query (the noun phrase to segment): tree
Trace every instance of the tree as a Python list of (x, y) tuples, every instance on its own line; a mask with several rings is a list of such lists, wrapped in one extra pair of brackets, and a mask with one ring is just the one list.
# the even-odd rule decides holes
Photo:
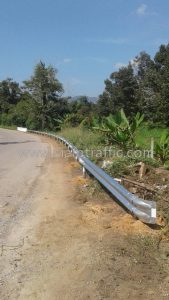
[(3, 113), (7, 113), (8, 111), (11, 107), (11, 105), (15, 105), (20, 101), (21, 97), (21, 90), (18, 83), (14, 81), (10, 78), (7, 78), (7, 79), (0, 82), (0, 112)]
[(115, 88), (111, 80), (107, 79), (106, 81), (105, 79), (105, 91), (99, 97), (99, 99), (97, 103), (97, 109), (99, 116), (107, 116), (111, 113), (112, 114), (114, 114), (116, 110), (118, 105), (116, 99), (117, 99), (115, 95)]
[(115, 113), (119, 110), (124, 108), (127, 115), (127, 116), (134, 115), (137, 111), (138, 110), (136, 97), (136, 92), (138, 88), (137, 80), (136, 80), (132, 66), (130, 63), (127, 67), (123, 67), (118, 70), (120, 71), (114, 72), (110, 75), (110, 79), (105, 80), (105, 90), (103, 93), (100, 97), (98, 103), (98, 109), (100, 114), (107, 115), (110, 113), (114, 114)]
[(57, 102), (63, 92), (63, 88), (62, 85), (56, 77), (57, 71), (54, 67), (50, 65), (46, 67), (44, 62), (40, 61), (35, 67), (33, 76), (32, 76), (30, 80), (24, 81), (25, 88), (30, 92), (33, 98), (38, 104), (38, 108), (40, 112), (41, 118), (41, 127), (43, 131), (46, 126), (47, 126), (47, 123), (49, 116), (51, 104), (53, 106), (54, 103)]
[(131, 64), (130, 63), (127, 67), (119, 68), (121, 69), (117, 72), (112, 73), (111, 77), (110, 77), (114, 82), (116, 88), (115, 90), (116, 94), (116, 99), (118, 107), (117, 111), (118, 110), (122, 108), (124, 108), (127, 116), (131, 116), (135, 114), (138, 110), (138, 108), (136, 96), (136, 92), (138, 88), (138, 86), (136, 78), (135, 78), (133, 69)]
[(150, 54), (149, 56), (146, 52), (142, 52), (134, 59), (133, 64), (132, 64), (138, 85), (137, 95), (136, 96), (138, 103), (139, 111), (145, 114), (145, 119), (146, 119), (152, 122), (158, 122), (160, 117), (160, 111), (161, 109), (160, 102), (159, 85), (158, 74), (154, 60), (151, 59)]
[(134, 72), (134, 73), (137, 77), (137, 79), (139, 82), (139, 83), (143, 80), (144, 80), (146, 75), (148, 71), (154, 69), (155, 65), (153, 60), (151, 59), (150, 55), (143, 51), (144, 52), (140, 52), (140, 54), (134, 58), (132, 65)]
[(159, 92), (159, 93), (161, 97), (161, 114), (166, 125), (169, 125), (169, 44), (165, 45), (161, 45), (159, 51), (156, 53), (155, 58), (156, 67), (158, 72)]
[(127, 116), (131, 117), (138, 111), (145, 115), (145, 120), (162, 124), (169, 125), (169, 44), (167, 45), (161, 45), (153, 60), (147, 52), (142, 52), (131, 62), (126, 67), (120, 68), (117, 72), (113, 72), (110, 76), (110, 78), (105, 81), (105, 89), (102, 95), (100, 95), (97, 107), (98, 112), (100, 116), (107, 116), (110, 114), (115, 114), (119, 109), (124, 109)]

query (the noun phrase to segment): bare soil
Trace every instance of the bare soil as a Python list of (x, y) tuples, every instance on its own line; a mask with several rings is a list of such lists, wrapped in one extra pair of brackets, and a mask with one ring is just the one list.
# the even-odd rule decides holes
[[(41, 167), (41, 174), (36, 182), (32, 182), (31, 189), (32, 196), (24, 213), (13, 221), (11, 208), (7, 206), (0, 208), (1, 217), (5, 218), (6, 214), (11, 214), (12, 229), (6, 237), (5, 243), (0, 246), (0, 299), (23, 300), (54, 300), (95, 299), (99, 300), (106, 299), (145, 299), (155, 300), (164, 299), (169, 299), (169, 243), (167, 238), (159, 241), (161, 234), (160, 226), (152, 228), (136, 220), (121, 207), (92, 180), (83, 178), (80, 166), (71, 158), (58, 159), (57, 157), (48, 157)], [(52, 150), (62, 150), (61, 146), (52, 141), (47, 140)]]
[(156, 168), (147, 165), (146, 168), (146, 172), (143, 177), (139, 180), (139, 173), (138, 168), (132, 169), (130, 175), (126, 176), (125, 177), (129, 179), (142, 184), (146, 186), (152, 190), (146, 190), (145, 188), (141, 188), (137, 185), (126, 182), (123, 182), (126, 188), (140, 197), (144, 199), (156, 201), (157, 205), (158, 221), (161, 225), (165, 225), (168, 223), (169, 219), (169, 171), (162, 167), (158, 168)]

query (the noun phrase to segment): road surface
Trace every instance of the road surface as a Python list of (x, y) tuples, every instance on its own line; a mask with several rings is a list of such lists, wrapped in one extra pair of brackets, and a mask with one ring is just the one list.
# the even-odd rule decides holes
[(0, 129), (0, 277), (0, 300), (93, 300), (114, 299), (119, 300), (123, 299), (138, 300), (146, 299), (150, 300), (163, 299), (169, 299), (169, 282), (168, 276), (169, 264), (165, 255), (160, 253), (156, 246), (156, 234), (140, 222), (135, 220), (120, 207), (93, 182), (82, 178), (79, 165), (69, 158), (57, 155), (63, 153), (62, 146), (51, 140), (33, 135), (19, 132)]
[(40, 138), (37, 136), (27, 134), (15, 131), (0, 129), (0, 192), (1, 190), (0, 207), (2, 208), (6, 208), (9, 213), (5, 218), (1, 218), (0, 223), (0, 238), (2, 243), (5, 234), (5, 238), (8, 230), (10, 232), (11, 219), (11, 215), (13, 219), (17, 216), (18, 218), (18, 213), (22, 214), (22, 210), (27, 209), (23, 207), (29, 202), (32, 195), (31, 191), (33, 183), (39, 175), (41, 170), (40, 169), (44, 161), (46, 156), (49, 152), (49, 144), (41, 142)]

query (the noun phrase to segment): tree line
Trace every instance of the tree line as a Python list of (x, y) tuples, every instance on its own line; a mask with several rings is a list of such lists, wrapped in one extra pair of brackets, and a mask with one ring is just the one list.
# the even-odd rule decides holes
[(35, 66), (33, 74), (29, 80), (24, 81), (20, 84), (8, 78), (0, 82), (0, 125), (12, 125), (25, 126), (31, 129), (54, 130), (58, 130), (64, 123), (64, 126), (75, 126), (82, 124), (85, 126), (90, 126), (92, 118), (96, 116), (100, 118), (117, 113), (120, 109), (124, 110), (127, 117), (132, 117), (138, 112), (144, 115), (148, 123), (169, 126), (169, 44), (167, 45), (161, 45), (153, 59), (146, 52), (142, 52), (137, 56), (126, 66), (122, 67), (117, 71), (112, 73), (109, 78), (105, 80), (105, 89), (95, 104), (88, 101), (87, 96), (82, 96), (75, 100), (70, 97), (64, 97), (64, 88), (57, 78), (57, 70), (51, 65), (47, 66), (41, 61)]
[(145, 52), (141, 52), (135, 59), (126, 66), (119, 69), (120, 70), (111, 74), (109, 79), (105, 80), (105, 89), (102, 95), (100, 95), (98, 103), (98, 113), (106, 116), (110, 114), (113, 114), (123, 108), (127, 116), (131, 116), (139, 112), (145, 115), (145, 119), (153, 123), (161, 123), (169, 126), (169, 45), (161, 45), (158, 52), (155, 55), (154, 59), (151, 59), (150, 55)]

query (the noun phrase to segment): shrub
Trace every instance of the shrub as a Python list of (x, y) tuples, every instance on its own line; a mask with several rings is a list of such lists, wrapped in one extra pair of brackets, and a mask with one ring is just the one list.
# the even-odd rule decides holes
[(130, 147), (134, 147), (135, 145), (135, 136), (137, 128), (140, 126), (143, 121), (144, 117), (144, 116), (139, 113), (138, 113), (130, 120), (126, 117), (125, 113), (122, 108), (121, 110), (114, 115), (110, 115), (107, 117), (103, 118), (103, 119), (100, 126), (99, 122), (95, 119), (94, 120), (94, 125), (93, 129), (100, 131), (102, 134), (106, 136), (109, 143), (115, 143), (119, 145), (124, 149), (127, 149), (130, 145)]
[(155, 147), (155, 152), (156, 156), (160, 159), (163, 164), (167, 161), (169, 160), (169, 133), (167, 132), (163, 132), (163, 134), (162, 134), (160, 139), (159, 142), (156, 142)]

